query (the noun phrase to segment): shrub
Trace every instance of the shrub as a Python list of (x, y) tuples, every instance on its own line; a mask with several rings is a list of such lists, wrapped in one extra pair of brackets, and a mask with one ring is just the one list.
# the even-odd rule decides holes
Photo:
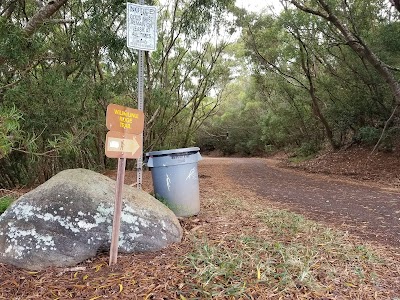
[(302, 157), (307, 157), (311, 156), (315, 154), (321, 149), (320, 145), (316, 142), (305, 142), (301, 144), (301, 145), (296, 151), (296, 155)]
[(358, 140), (362, 143), (368, 145), (374, 145), (379, 139), (381, 132), (379, 129), (373, 127), (367, 126), (366, 127), (362, 127), (359, 129), (358, 136)]

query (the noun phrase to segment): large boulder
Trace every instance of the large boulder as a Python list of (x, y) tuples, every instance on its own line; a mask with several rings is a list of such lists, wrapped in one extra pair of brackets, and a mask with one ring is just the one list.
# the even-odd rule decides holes
[[(51, 266), (72, 266), (94, 256), (99, 252), (108, 251), (110, 247), (115, 196), (115, 181), (103, 175), (84, 169), (71, 169), (59, 173), (43, 184), (20, 198), (0, 216), (0, 262), (11, 264), (25, 269), (38, 270)], [(123, 206), (119, 242), (119, 252), (127, 253), (155, 251), (181, 240), (182, 232), (179, 222), (173, 212), (149, 194), (132, 187), (125, 185), (123, 189)]]

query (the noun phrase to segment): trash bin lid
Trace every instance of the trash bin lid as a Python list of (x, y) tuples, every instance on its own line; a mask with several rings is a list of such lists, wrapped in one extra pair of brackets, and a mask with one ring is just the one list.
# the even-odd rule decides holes
[(201, 148), (197, 147), (193, 147), (191, 148), (184, 148), (167, 150), (155, 151), (146, 153), (147, 158), (148, 157), (153, 156), (151, 157), (158, 156), (164, 156), (176, 154), (190, 153), (199, 152)]

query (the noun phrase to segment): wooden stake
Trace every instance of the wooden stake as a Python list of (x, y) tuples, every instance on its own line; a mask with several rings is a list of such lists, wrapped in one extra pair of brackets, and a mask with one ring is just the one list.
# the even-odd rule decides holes
[(122, 207), (122, 193), (124, 182), (126, 162), (126, 158), (119, 158), (118, 161), (117, 179), (116, 184), (115, 201), (113, 221), (110, 252), (110, 257), (109, 264), (110, 266), (117, 263), (118, 249), (120, 226)]

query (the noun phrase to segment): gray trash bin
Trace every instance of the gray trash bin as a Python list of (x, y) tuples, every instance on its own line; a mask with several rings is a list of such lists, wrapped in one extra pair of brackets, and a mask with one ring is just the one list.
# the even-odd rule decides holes
[(200, 209), (199, 187), (197, 162), (202, 159), (197, 146), (192, 148), (185, 148), (161, 151), (157, 151), (146, 153), (147, 160), (147, 164), (151, 171), (152, 175), (155, 197), (162, 201), (174, 212), (176, 216), (190, 216), (198, 214)]

